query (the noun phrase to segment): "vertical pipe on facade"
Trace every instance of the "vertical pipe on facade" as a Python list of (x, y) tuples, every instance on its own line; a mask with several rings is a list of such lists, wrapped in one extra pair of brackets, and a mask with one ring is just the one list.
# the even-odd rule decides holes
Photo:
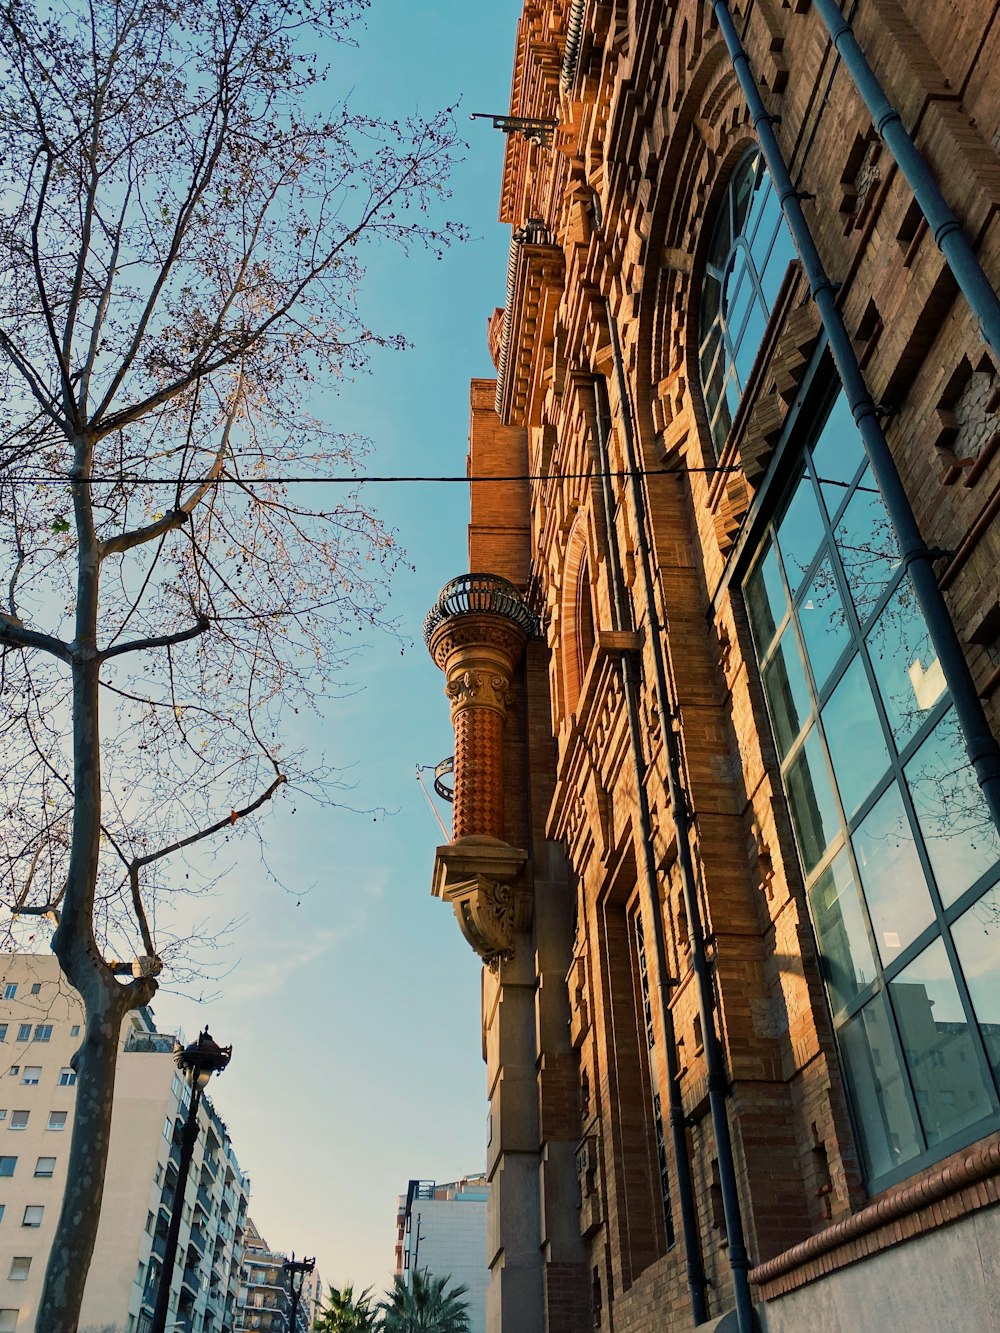
[[(648, 793), (646, 783), (648, 765), (643, 751), (636, 666), (632, 653), (623, 654), (621, 669), (638, 795), (643, 861), (643, 881), (653, 933), (657, 973), (657, 997), (665, 1044), (669, 1120), (677, 1180), (677, 1192), (685, 1249), (687, 1280), (694, 1324), (707, 1322), (706, 1277), (702, 1257), (699, 1226), (682, 1097), (673, 1014), (668, 995), (668, 971), (663, 918), (659, 898)], [(615, 630), (632, 630), (633, 620), (625, 590), (619, 550), (613, 535), (615, 530), (615, 507), (611, 484), (608, 445), (610, 410), (603, 378), (594, 380), (596, 416), (597, 463), (600, 474), (614, 624)]]
[(662, 635), (665, 629), (657, 616), (652, 564), (647, 533), (648, 508), (643, 488), (643, 474), (632, 425), (631, 406), (617, 325), (610, 299), (605, 299), (619, 396), (625, 460), (636, 514), (637, 542), (648, 633), (654, 667), (655, 690), (662, 740), (667, 763), (667, 783), (690, 943), (692, 968), (695, 977), (706, 1064), (708, 1093), (727, 1240), (728, 1260), (733, 1282), (734, 1302), (739, 1333), (752, 1333), (757, 1327), (749, 1281), (749, 1262), (743, 1227), (736, 1170), (727, 1105), (728, 1081), (715, 1019), (715, 997), (707, 954), (691, 846), (689, 809), (683, 781), (680, 751), (674, 721), (679, 712), (668, 678)]
[(915, 200), (973, 313), (980, 325), (984, 339), (1000, 358), (1000, 301), (957, 217), (946, 201), (934, 177), (903, 123), (898, 110), (891, 104), (859, 45), (849, 22), (833, 0), (814, 0), (814, 6), (820, 17), (871, 115), (876, 130), (888, 148), (913, 192)]
[(773, 118), (766, 110), (744, 48), (725, 0), (713, 0), (713, 9), (747, 104), (758, 139), (826, 332), (835, 363), (898, 542), (901, 562), (910, 574), (918, 602), (950, 692), (969, 758), (995, 824), (1000, 831), (1000, 749), (990, 730), (969, 666), (932, 566), (932, 560), (941, 554), (930, 551), (921, 535), (857, 359), (851, 338), (837, 303), (836, 288), (826, 272), (802, 210), (800, 194), (793, 185), (772, 125)]

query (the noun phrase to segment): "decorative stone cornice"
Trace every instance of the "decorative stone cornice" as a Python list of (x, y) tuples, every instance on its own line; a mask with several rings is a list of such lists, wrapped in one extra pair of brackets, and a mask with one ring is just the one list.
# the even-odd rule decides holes
[(458, 925), (468, 942), (485, 963), (495, 965), (512, 957), (517, 935), (531, 925), (531, 898), (523, 879), (528, 854), (492, 837), (470, 836), (437, 849), (432, 884), (432, 895), (452, 905)]

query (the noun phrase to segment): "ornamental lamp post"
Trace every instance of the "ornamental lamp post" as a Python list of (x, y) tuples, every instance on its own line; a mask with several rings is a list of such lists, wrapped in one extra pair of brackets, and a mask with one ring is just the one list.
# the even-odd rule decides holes
[[(316, 1261), (315, 1257), (296, 1260), (293, 1251), (290, 1259), (286, 1259), (283, 1264), (283, 1270), (288, 1277), (291, 1297), (291, 1307), (289, 1327), (289, 1333), (297, 1333), (297, 1321), (299, 1304), (306, 1274), (311, 1274), (314, 1270)], [(300, 1279), (296, 1288), (295, 1279), (296, 1274)]]
[(181, 1149), (170, 1222), (158, 1285), (156, 1303), (149, 1333), (165, 1333), (170, 1289), (175, 1265), (182, 1209), (193, 1150), (198, 1134), (197, 1116), (203, 1092), (213, 1074), (221, 1074), (231, 1061), (232, 1047), (220, 1047), (211, 1037), (206, 1026), (196, 1041), (183, 1048), (177, 1045), (174, 1057), (178, 1069), (190, 1089), (190, 1101), (181, 1139)]

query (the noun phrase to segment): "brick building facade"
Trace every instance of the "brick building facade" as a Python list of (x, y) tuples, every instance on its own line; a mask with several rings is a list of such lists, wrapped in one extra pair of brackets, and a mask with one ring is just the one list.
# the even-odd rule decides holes
[(484, 962), (483, 1035), (490, 1098), (490, 1333), (682, 1330), (721, 1319), (727, 1329), (812, 1330), (999, 1328), (1000, 1154), (1000, 760), (995, 739), (1000, 708), (1000, 373), (1000, 26), (995, 3), (860, 0), (845, 27), (831, 0), (526, 1), (518, 27), (499, 216), (513, 229), (505, 300), (487, 326), (498, 378), (472, 383), (470, 567), (428, 615), (428, 645), (445, 674), (456, 732), (454, 841), (438, 850), (433, 885)]

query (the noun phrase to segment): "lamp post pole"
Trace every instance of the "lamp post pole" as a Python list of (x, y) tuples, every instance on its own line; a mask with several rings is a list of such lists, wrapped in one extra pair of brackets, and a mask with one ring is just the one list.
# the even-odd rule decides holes
[(164, 1256), (160, 1272), (155, 1306), (149, 1333), (165, 1333), (170, 1289), (175, 1265), (182, 1209), (193, 1150), (198, 1134), (198, 1113), (203, 1091), (213, 1073), (220, 1074), (231, 1060), (232, 1047), (221, 1048), (213, 1041), (206, 1028), (199, 1036), (197, 1041), (175, 1051), (175, 1063), (191, 1090), (190, 1102), (181, 1137), (181, 1151)]
[[(305, 1275), (314, 1271), (316, 1261), (315, 1257), (296, 1260), (293, 1252), (290, 1260), (285, 1260), (283, 1267), (289, 1278), (289, 1287), (291, 1295), (291, 1308), (289, 1328), (289, 1333), (297, 1333), (297, 1320), (299, 1304), (304, 1282)], [(295, 1279), (296, 1274), (300, 1279), (296, 1288)]]

